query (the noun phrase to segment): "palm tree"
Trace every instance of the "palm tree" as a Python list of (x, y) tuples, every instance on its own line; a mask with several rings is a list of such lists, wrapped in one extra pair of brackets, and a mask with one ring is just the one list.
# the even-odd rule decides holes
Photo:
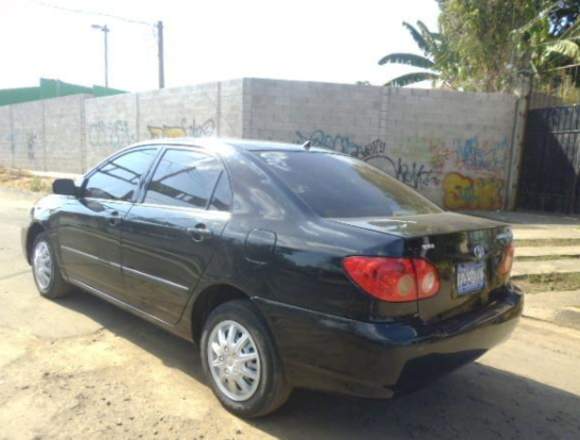
[(414, 66), (426, 70), (402, 75), (387, 82), (384, 86), (401, 87), (427, 80), (435, 80), (440, 79), (440, 74), (438, 71), (438, 65), (439, 59), (444, 57), (446, 44), (441, 34), (437, 33), (431, 32), (423, 22), (417, 21), (417, 28), (404, 21), (403, 26), (409, 31), (412, 37), (422, 51), (424, 56), (408, 53), (392, 53), (381, 58), (377, 64), (384, 65), (390, 63), (402, 64)]

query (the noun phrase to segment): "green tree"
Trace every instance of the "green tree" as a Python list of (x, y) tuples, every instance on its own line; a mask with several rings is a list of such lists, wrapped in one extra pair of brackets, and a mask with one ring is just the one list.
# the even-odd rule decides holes
[(520, 60), (520, 65), (533, 71), (539, 80), (549, 80), (551, 73), (556, 68), (580, 63), (580, 18), (570, 27), (556, 37), (550, 34), (548, 17), (550, 13), (557, 12), (561, 6), (561, 1), (550, 0), (541, 2), (542, 9), (524, 25), (513, 31), (514, 50)]
[(551, 32), (549, 18), (551, 13), (559, 13), (577, 7), (580, 0), (569, 0), (564, 7), (561, 0), (436, 0), (440, 7), (439, 32), (432, 32), (420, 21), (415, 27), (404, 23), (423, 54), (393, 53), (382, 58), (378, 64), (396, 63), (419, 67), (420, 71), (400, 76), (388, 82), (387, 86), (403, 86), (430, 79), (452, 88), (469, 91), (500, 92), (512, 92), (518, 82), (518, 74), (524, 71), (533, 72), (536, 84), (558, 87), (565, 82), (580, 89), (580, 78), (571, 78), (569, 74), (555, 69), (573, 64), (580, 64), (580, 18), (562, 32)]
[(527, 24), (537, 17), (545, 4), (545, 0), (439, 0), (441, 11), (439, 21), (441, 32), (448, 42), (450, 50), (456, 54), (458, 63), (454, 70), (441, 70), (441, 77), (445, 80), (451, 78), (455, 86), (464, 90), (492, 92), (501, 91), (511, 91), (515, 83), (516, 72), (523, 67), (525, 57), (521, 55), (529, 41), (520, 40), (519, 46), (514, 40), (513, 31)]
[(418, 21), (415, 27), (404, 21), (403, 26), (408, 30), (419, 48), (423, 52), (423, 56), (411, 53), (392, 53), (385, 56), (379, 60), (378, 64), (383, 65), (391, 63), (407, 65), (419, 68), (423, 70), (402, 75), (387, 82), (384, 86), (402, 87), (419, 82), (427, 80), (436, 80), (440, 79), (439, 64), (442, 64), (447, 55), (445, 53), (447, 47), (441, 34), (439, 33), (431, 32), (423, 22)]

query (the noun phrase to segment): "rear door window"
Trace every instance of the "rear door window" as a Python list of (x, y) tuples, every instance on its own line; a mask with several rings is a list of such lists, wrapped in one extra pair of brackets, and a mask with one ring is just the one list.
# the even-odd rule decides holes
[(218, 178), (223, 170), (220, 162), (215, 158), (206, 154), (195, 151), (180, 149), (170, 149), (165, 152), (158, 165), (147, 190), (144, 201), (146, 203), (169, 206), (193, 208), (206, 208)]
[(348, 156), (322, 152), (266, 151), (256, 153), (278, 176), (287, 187), (321, 217), (393, 217), (441, 212), (441, 209), (409, 187), (367, 163)]

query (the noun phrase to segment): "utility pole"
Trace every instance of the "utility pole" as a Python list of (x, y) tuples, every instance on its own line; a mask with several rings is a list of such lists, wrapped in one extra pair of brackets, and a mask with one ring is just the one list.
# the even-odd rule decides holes
[(105, 87), (108, 88), (108, 34), (110, 30), (106, 24), (104, 26), (92, 24), (92, 28), (95, 29), (102, 31), (104, 35), (104, 57), (105, 79)]
[[(158, 54), (158, 74), (159, 88), (161, 89), (165, 87), (164, 62), (164, 46), (163, 25), (163, 21), (157, 21), (155, 27), (157, 32)], [(108, 87), (108, 34), (110, 30), (107, 25), (99, 25), (93, 24), (92, 28), (102, 31), (104, 35), (105, 67), (105, 87)], [(136, 22), (140, 24), (148, 24), (146, 23)]]
[(159, 88), (161, 89), (165, 87), (164, 66), (164, 51), (163, 28), (163, 21), (158, 21), (156, 25), (157, 29), (158, 47), (158, 53), (159, 83)]

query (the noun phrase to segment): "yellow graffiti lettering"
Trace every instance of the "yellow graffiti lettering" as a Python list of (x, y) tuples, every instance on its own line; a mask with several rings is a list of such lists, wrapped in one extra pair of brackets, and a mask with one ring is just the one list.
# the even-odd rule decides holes
[(502, 191), (504, 184), (502, 180), (494, 177), (482, 178), (473, 178), (466, 177), (458, 173), (453, 172), (446, 175), (443, 181), (444, 199), (445, 208), (457, 210), (474, 209), (491, 210), (503, 208)]

